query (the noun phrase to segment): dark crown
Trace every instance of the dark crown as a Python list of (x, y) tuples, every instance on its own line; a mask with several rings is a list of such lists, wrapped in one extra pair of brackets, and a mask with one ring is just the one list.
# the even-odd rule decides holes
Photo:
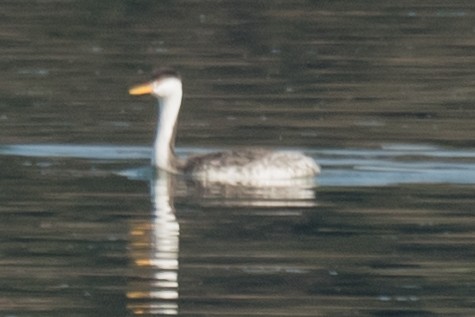
[(173, 77), (176, 78), (181, 79), (181, 77), (179, 73), (175, 70), (171, 68), (157, 68), (152, 74), (152, 80), (158, 80), (160, 79)]

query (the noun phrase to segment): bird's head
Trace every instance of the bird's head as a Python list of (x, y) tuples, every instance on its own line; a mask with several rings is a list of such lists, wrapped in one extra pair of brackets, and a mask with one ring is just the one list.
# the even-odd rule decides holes
[(155, 96), (158, 98), (165, 98), (178, 95), (178, 93), (181, 97), (182, 89), (182, 84), (180, 76), (175, 70), (168, 68), (160, 68), (153, 73), (152, 80), (146, 83), (135, 86), (129, 89), (129, 95), (141, 95), (150, 94)]

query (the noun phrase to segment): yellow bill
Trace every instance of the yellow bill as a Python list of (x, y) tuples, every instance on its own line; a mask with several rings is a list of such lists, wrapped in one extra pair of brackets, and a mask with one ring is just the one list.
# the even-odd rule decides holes
[(153, 90), (153, 87), (151, 83), (146, 83), (144, 84), (138, 85), (133, 87), (129, 89), (129, 94), (132, 95), (140, 95), (151, 94)]

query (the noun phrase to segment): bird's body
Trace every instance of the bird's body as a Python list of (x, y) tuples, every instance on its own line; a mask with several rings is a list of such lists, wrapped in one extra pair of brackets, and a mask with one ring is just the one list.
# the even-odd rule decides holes
[(153, 94), (159, 99), (159, 119), (152, 163), (159, 168), (174, 173), (185, 174), (192, 177), (210, 182), (229, 183), (246, 183), (250, 180), (260, 179), (269, 181), (308, 177), (318, 174), (320, 169), (313, 159), (299, 152), (289, 151), (272, 151), (258, 148), (254, 149), (239, 149), (202, 155), (190, 156), (186, 161), (182, 161), (175, 157), (174, 150), (174, 140), (177, 120), (182, 98), (182, 85), (179, 75), (171, 69), (161, 69), (155, 75), (151, 82), (134, 87), (129, 91), (131, 95)]
[(239, 183), (245, 183), (249, 180), (256, 179), (266, 180), (299, 178), (314, 175), (319, 171), (318, 167), (312, 159), (298, 152), (284, 151), (274, 151), (256, 148), (258, 149), (238, 149), (229, 151), (213, 153), (207, 155), (193, 156), (186, 161), (184, 168), (184, 172), (193, 177), (205, 180), (211, 182), (216, 182), (223, 183), (231, 181)]

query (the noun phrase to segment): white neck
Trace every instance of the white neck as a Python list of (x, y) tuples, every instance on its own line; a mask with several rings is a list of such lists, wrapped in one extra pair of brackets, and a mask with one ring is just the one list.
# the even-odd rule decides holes
[(155, 166), (170, 172), (176, 172), (176, 167), (174, 164), (174, 136), (176, 127), (176, 123), (181, 104), (182, 96), (182, 91), (180, 89), (173, 94), (165, 97), (159, 97), (159, 120), (154, 147), (152, 162)]

